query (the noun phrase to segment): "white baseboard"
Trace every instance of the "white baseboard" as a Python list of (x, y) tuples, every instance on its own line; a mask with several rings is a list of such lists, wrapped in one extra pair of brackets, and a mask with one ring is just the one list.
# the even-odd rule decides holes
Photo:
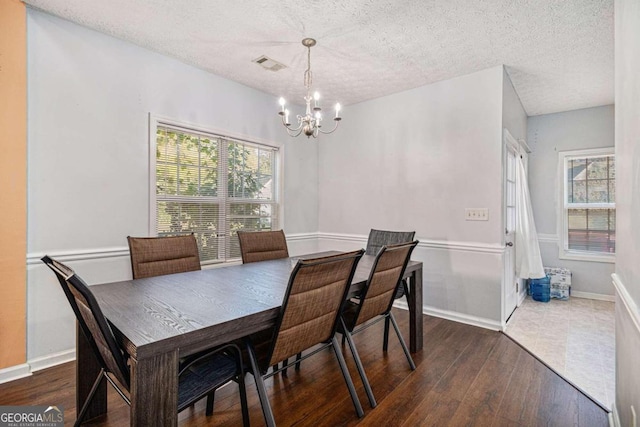
[(615, 296), (613, 295), (609, 295), (586, 292), (576, 291), (571, 290), (571, 295), (572, 297), (581, 298), (604, 301), (615, 302)]
[(30, 365), (31, 372), (34, 372), (51, 367), (64, 363), (75, 360), (75, 349), (70, 349), (65, 351), (54, 353), (44, 356), (28, 360), (28, 365)]
[(6, 368), (0, 369), (0, 384), (11, 381), (30, 376), (31, 372), (29, 364), (25, 363), (23, 364), (17, 365)]
[[(499, 321), (497, 321), (461, 313), (445, 310), (438, 309), (433, 307), (423, 306), (422, 313), (431, 316), (479, 327), (492, 330), (499, 331), (503, 329)], [(405, 300), (401, 300), (394, 302), (393, 306), (401, 309), (408, 310), (408, 305)]]
[(608, 415), (609, 426), (612, 427), (621, 427), (619, 416), (615, 402), (612, 405), (612, 410)]

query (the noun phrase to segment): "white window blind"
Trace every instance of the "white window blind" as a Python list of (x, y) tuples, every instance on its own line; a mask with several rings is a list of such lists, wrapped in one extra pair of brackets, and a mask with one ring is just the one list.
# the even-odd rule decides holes
[(612, 154), (568, 154), (564, 156), (564, 215), (565, 229), (563, 235), (565, 251), (582, 253), (615, 254), (615, 158)]
[(222, 262), (239, 258), (240, 254), (237, 230), (270, 230), (278, 227), (277, 218), (278, 209), (277, 200), (276, 148), (268, 146), (165, 124), (158, 124), (156, 134), (156, 223), (158, 237), (194, 233), (198, 242), (202, 263)]

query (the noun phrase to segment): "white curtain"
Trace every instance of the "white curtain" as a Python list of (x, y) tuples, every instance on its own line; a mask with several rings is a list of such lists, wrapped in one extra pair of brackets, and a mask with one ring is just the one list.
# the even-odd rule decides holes
[(527, 179), (523, 161), (520, 156), (516, 156), (517, 160), (516, 167), (517, 171), (516, 211), (517, 212), (515, 233), (516, 247), (516, 275), (520, 278), (525, 279), (529, 278), (534, 279), (545, 277), (540, 251), (530, 198)]

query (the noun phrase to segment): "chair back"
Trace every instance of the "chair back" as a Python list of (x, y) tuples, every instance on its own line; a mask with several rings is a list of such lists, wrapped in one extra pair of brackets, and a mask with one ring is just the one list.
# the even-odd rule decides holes
[(401, 282), (402, 277), (413, 250), (419, 241), (413, 241), (394, 245), (382, 246), (375, 259), (373, 265), (367, 284), (361, 296), (361, 301), (358, 307), (358, 312), (354, 319), (355, 325), (346, 325), (350, 328), (363, 323), (377, 316), (388, 313), (391, 309), (396, 291)]
[(280, 314), (276, 326), (268, 359), (269, 363), (260, 369), (266, 369), (271, 366), (317, 344), (329, 341), (334, 337), (337, 329), (339, 316), (346, 298), (357, 264), (365, 251), (360, 250), (342, 254), (307, 260), (299, 260), (291, 274)]
[(180, 236), (160, 237), (127, 237), (129, 245), (133, 276), (136, 279), (192, 271), (196, 271), (201, 269), (198, 247), (194, 234)]
[(97, 359), (103, 369), (113, 374), (123, 386), (129, 389), (130, 385), (130, 374), (125, 358), (116, 341), (112, 331), (94, 296), (86, 284), (72, 269), (46, 255), (42, 260), (55, 274), (75, 314), (79, 324)]
[(366, 255), (370, 255), (375, 256), (384, 245), (391, 245), (413, 241), (415, 236), (415, 231), (407, 232), (389, 231), (383, 230), (371, 229), (368, 239), (366, 249)]
[(277, 259), (288, 258), (289, 256), (285, 235), (281, 229), (276, 231), (269, 231), (247, 232), (239, 231), (237, 233), (240, 245), (240, 249), (243, 263), (247, 263)]

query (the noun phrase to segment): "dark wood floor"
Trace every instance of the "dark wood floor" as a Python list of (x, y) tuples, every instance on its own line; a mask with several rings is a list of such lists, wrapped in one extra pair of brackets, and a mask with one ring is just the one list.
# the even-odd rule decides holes
[[(305, 361), (300, 372), (290, 370), (288, 378), (277, 375), (266, 383), (277, 423), (282, 426), (418, 426), (608, 426), (607, 413), (503, 334), (424, 315), (424, 350), (413, 355), (418, 369), (411, 371), (392, 332), (389, 353), (382, 353), (382, 323), (354, 336), (379, 406), (371, 410), (349, 351), (345, 348), (345, 355), (365, 411), (364, 418), (357, 418), (336, 361), (329, 349)], [(74, 363), (69, 363), (38, 372), (31, 377), (0, 385), (0, 405), (63, 405), (65, 412), (65, 424), (71, 425), (76, 415), (74, 394), (75, 371)], [(237, 386), (230, 384), (217, 392), (214, 416), (205, 417), (204, 400), (182, 412), (179, 417), (181, 426), (241, 426), (241, 418)], [(109, 414), (90, 425), (120, 427), (129, 423), (128, 407), (109, 386)], [(252, 425), (259, 426), (264, 424), (253, 377), (246, 376)], [(398, 309), (396, 314), (403, 330), (407, 330), (408, 313)]]

